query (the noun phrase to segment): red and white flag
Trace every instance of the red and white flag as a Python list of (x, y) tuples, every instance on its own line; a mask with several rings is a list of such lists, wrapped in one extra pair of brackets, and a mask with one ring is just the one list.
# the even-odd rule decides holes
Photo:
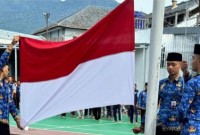
[(124, 104), (125, 105), (134, 104), (134, 81), (135, 61), (134, 24), (134, 7), (133, 0), (126, 0), (89, 30), (81, 36), (73, 40), (62, 42), (50, 42), (21, 37), (20, 40), (20, 57), (21, 101), (21, 125), (24, 127), (28, 125), (44, 119), (50, 117), (63, 113), (82, 109), (107, 106), (108, 105)]

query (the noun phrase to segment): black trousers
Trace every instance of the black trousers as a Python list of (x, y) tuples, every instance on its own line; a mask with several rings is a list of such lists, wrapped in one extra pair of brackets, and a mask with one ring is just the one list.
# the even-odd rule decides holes
[(19, 111), (19, 107), (20, 97), (16, 97), (16, 106)]
[(0, 135), (10, 135), (10, 129), (8, 124), (6, 124), (0, 123)]
[(133, 123), (134, 110), (134, 109), (133, 105), (130, 105), (129, 112), (128, 111), (129, 115), (131, 124), (132, 123)]
[(89, 115), (88, 112), (89, 109), (85, 109), (85, 116)]
[(112, 107), (110, 106), (106, 106), (107, 112), (107, 117), (110, 117), (111, 119), (112, 115)]
[(72, 115), (74, 116), (75, 115), (75, 111), (71, 112)]
[(143, 120), (145, 116), (145, 110), (141, 110), (141, 124), (145, 125), (143, 124), (145, 124)]
[(93, 114), (96, 120), (99, 120), (101, 117), (101, 108), (93, 108)]
[(162, 127), (156, 127), (156, 135), (180, 135), (180, 132), (178, 131), (164, 131), (163, 132)]
[(93, 109), (91, 109), (93, 108), (89, 109), (89, 115), (91, 116), (93, 113)]
[(121, 106), (119, 105), (114, 105), (113, 108), (113, 114), (115, 122), (117, 122), (117, 110), (118, 112), (119, 121), (121, 121), (121, 114), (120, 110)]
[(17, 106), (17, 100), (16, 93), (13, 94), (13, 98), (16, 108)]

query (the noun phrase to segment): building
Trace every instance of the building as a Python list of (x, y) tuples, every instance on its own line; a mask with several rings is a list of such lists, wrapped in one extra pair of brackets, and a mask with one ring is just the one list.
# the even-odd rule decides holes
[[(199, 4), (197, 0), (192, 0), (186, 1), (179, 3), (177, 3), (177, 0), (172, 0), (172, 5), (165, 7), (164, 23), (164, 27), (194, 27), (199, 25), (198, 19), (199, 17)], [(151, 13), (146, 16), (146, 19), (149, 19), (149, 27), (151, 27), (152, 19), (152, 13)]]
[[(70, 16), (68, 16), (57, 22), (53, 24), (48, 27), (48, 40), (53, 41), (63, 41), (67, 40), (72, 39), (81, 35), (84, 33), (93, 26), (110, 12), (111, 12), (111, 9), (101, 7), (93, 6), (89, 6), (85, 8)], [(146, 14), (142, 12), (135, 11), (135, 15), (134, 13), (135, 19), (135, 26), (137, 30), (141, 29), (145, 29), (148, 28), (148, 19), (145, 19)], [(33, 35), (40, 35), (46, 38), (47, 36), (46, 32), (46, 28), (43, 28), (33, 33)]]
[[(110, 9), (94, 6), (89, 6), (70, 16), (66, 17), (59, 21), (54, 24), (53, 24), (48, 27), (49, 35), (48, 40), (53, 41), (65, 41), (71, 39), (72, 39), (81, 35), (84, 33), (94, 25), (101, 19), (105, 16), (111, 11)], [(46, 28), (43, 28), (33, 33), (33, 35), (40, 35), (46, 38)]]

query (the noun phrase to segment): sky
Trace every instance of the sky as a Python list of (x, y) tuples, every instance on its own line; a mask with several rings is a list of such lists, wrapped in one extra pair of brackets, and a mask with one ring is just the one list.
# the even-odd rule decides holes
[[(140, 11), (147, 13), (151, 13), (152, 12), (153, 4), (153, 0), (134, 0), (135, 8), (135, 10)], [(165, 6), (167, 6), (172, 5), (172, 0), (165, 0)], [(187, 1), (185, 0), (177, 0), (177, 3), (181, 3), (183, 1)], [(115, 0), (120, 3), (124, 1), (125, 0)]]

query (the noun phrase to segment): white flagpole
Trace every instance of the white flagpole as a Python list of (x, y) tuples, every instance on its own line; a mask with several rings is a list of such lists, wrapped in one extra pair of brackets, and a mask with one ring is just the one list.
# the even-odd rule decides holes
[(157, 112), (158, 92), (159, 81), (160, 71), (160, 66), (161, 52), (162, 38), (163, 34), (164, 10), (165, 0), (154, 0), (153, 8), (152, 23), (151, 31), (150, 46), (149, 72), (148, 81), (148, 87), (146, 111), (145, 128), (145, 135), (155, 135), (156, 127), (156, 118)]

